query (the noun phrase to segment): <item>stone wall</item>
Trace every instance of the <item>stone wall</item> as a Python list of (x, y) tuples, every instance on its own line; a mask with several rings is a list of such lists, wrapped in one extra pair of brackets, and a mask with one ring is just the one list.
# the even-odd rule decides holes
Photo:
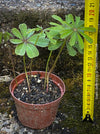
[(0, 28), (5, 29), (6, 29), (5, 25), (9, 27), (16, 26), (20, 23), (24, 22), (28, 24), (31, 27), (37, 24), (41, 25), (46, 27), (47, 26), (49, 21), (51, 21), (51, 15), (53, 14), (57, 14), (63, 17), (66, 14), (71, 13), (75, 15), (77, 14), (78, 15), (83, 17), (84, 15), (84, 0), (50, 0), (1, 0), (0, 3)]

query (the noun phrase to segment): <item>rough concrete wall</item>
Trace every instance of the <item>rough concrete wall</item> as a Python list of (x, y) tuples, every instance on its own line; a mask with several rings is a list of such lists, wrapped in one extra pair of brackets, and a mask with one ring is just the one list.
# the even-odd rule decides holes
[(57, 14), (63, 17), (64, 17), (65, 14), (71, 13), (76, 14), (82, 16), (84, 15), (84, 0), (1, 0), (0, 3), (0, 28), (5, 29), (6, 29), (5, 25), (9, 27), (16, 26), (20, 23), (24, 22), (26, 23), (31, 27), (36, 25), (37, 24), (41, 25), (45, 27), (47, 26), (49, 21), (51, 21), (51, 15), (53, 14)]

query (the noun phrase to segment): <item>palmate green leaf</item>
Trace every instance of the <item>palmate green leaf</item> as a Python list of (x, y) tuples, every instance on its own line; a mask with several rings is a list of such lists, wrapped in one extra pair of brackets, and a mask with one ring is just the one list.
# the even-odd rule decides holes
[(23, 42), (22, 44), (17, 45), (16, 49), (15, 50), (16, 55), (24, 56), (23, 55), (25, 54), (26, 46)]
[(52, 15), (52, 19), (53, 18), (58, 21), (62, 24), (65, 24), (65, 21), (62, 20), (62, 18), (56, 15)]
[(84, 43), (82, 38), (77, 32), (77, 36), (78, 44), (81, 50), (82, 49), (84, 48)]
[(76, 34), (78, 33), (74, 32), (72, 34), (69, 42), (70, 46), (74, 46), (76, 41)]
[(91, 39), (88, 35), (87, 35), (84, 33), (79, 31), (79, 32), (90, 44), (93, 43), (92, 37)]
[(50, 50), (55, 50), (59, 48), (62, 44), (62, 41), (57, 41), (57, 43), (55, 44), (50, 43), (48, 47), (48, 51), (49, 50), (52, 51)]
[(2, 32), (0, 32), (0, 44), (2, 41)]
[(68, 52), (70, 56), (75, 56), (77, 53), (75, 49), (71, 46), (68, 44), (66, 44)]
[(10, 42), (14, 44), (19, 44), (23, 43), (23, 41), (19, 39), (10, 39)]
[(31, 44), (27, 44), (26, 47), (26, 52), (28, 57), (30, 58), (34, 58), (38, 56), (39, 56), (39, 51), (38, 50), (35, 46)]
[(72, 29), (70, 30), (64, 30), (60, 32), (61, 36), (60, 35), (61, 39), (62, 39), (66, 38), (72, 34), (73, 33)]
[(14, 36), (20, 39), (24, 39), (23, 38), (20, 32), (17, 28), (14, 28), (11, 30)]
[(26, 37), (27, 35), (27, 26), (24, 22), (23, 24), (20, 24), (19, 27), (20, 30), (22, 35), (24, 36), (22, 37)]

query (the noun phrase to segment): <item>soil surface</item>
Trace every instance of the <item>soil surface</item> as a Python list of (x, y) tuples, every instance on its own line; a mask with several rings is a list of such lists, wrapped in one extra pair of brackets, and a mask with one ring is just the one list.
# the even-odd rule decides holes
[(53, 79), (49, 79), (48, 87), (48, 91), (46, 90), (47, 86), (44, 90), (44, 78), (40, 78), (40, 74), (36, 74), (38, 75), (31, 75), (30, 80), (29, 78), (30, 84), (30, 91), (31, 89), (30, 93), (27, 85), (27, 81), (26, 79), (20, 84), (16, 87), (14, 91), (14, 95), (17, 99), (27, 103), (34, 104), (45, 104), (56, 100), (61, 96), (61, 92), (58, 86), (55, 84), (54, 83), (52, 80)]

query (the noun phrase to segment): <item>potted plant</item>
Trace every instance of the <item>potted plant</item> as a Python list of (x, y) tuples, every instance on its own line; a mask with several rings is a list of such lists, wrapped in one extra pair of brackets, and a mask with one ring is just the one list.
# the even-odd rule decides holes
[[(57, 23), (51, 22), (50, 23), (51, 27), (44, 29), (42, 27), (38, 26), (35, 28), (31, 29), (27, 28), (27, 25), (23, 23), (19, 25), (19, 29), (15, 28), (12, 29), (12, 33), (14, 37), (14, 38), (10, 39), (10, 42), (17, 45), (15, 49), (15, 53), (18, 55), (23, 56), (23, 60), (25, 72), (19, 75), (14, 79), (12, 81), (10, 85), (10, 92), (15, 102), (19, 119), (23, 125), (36, 129), (39, 129), (44, 128), (48, 126), (54, 121), (57, 111), (59, 104), (59, 103), (65, 92), (65, 86), (62, 80), (57, 76), (53, 74), (52, 73), (53, 70), (63, 49), (66, 45), (69, 55), (74, 56), (79, 52), (82, 53), (84, 48), (83, 37), (90, 43), (92, 43), (92, 39), (87, 35), (83, 32), (89, 31), (90, 32), (95, 32), (95, 28), (89, 28), (83, 27), (84, 23), (80, 18), (75, 16), (75, 20), (72, 14), (70, 14), (65, 16), (65, 20), (62, 20), (62, 18), (56, 15), (51, 16), (57, 21), (59, 21)], [(38, 56), (39, 54), (38, 47), (47, 47), (50, 52), (47, 62), (46, 66), (46, 70), (45, 72), (41, 71), (32, 71), (31, 67), (30, 65), (30, 72), (27, 72), (26, 69), (25, 55), (27, 55), (30, 59), (31, 57), (31, 64), (32, 66), (32, 59)], [(59, 49), (59, 51), (53, 65), (49, 71), (48, 72), (48, 68), (50, 60), (52, 53), (52, 51), (56, 50)]]

